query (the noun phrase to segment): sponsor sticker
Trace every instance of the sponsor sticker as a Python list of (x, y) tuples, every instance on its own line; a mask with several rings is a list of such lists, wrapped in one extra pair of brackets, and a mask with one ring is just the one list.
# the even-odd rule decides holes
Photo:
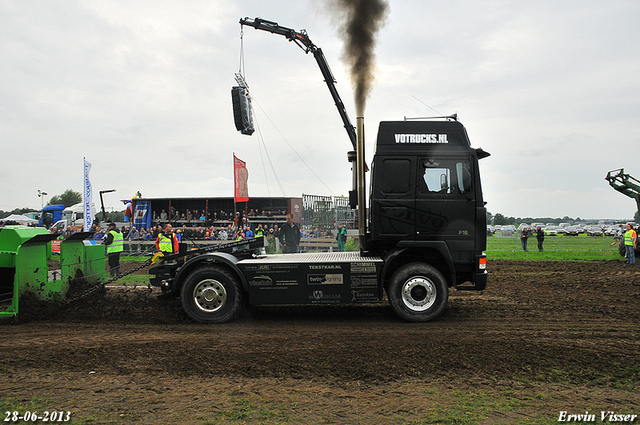
[(342, 274), (309, 274), (308, 277), (308, 285), (339, 285), (343, 284), (344, 280)]

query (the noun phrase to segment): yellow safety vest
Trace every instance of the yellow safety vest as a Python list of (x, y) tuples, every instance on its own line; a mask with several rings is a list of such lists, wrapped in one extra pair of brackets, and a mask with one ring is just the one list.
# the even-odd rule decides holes
[(173, 235), (170, 236), (172, 237), (166, 237), (162, 232), (159, 236), (159, 247), (160, 251), (168, 253), (172, 253), (174, 252), (173, 241)]
[(113, 241), (111, 244), (107, 245), (107, 254), (119, 252), (121, 252), (124, 250), (123, 247), (124, 246), (123, 237), (122, 233), (112, 230), (109, 232), (113, 237)]
[(632, 246), (633, 246), (633, 238), (637, 237), (637, 236), (636, 232), (632, 229), (631, 229), (624, 233), (624, 235), (625, 245)]

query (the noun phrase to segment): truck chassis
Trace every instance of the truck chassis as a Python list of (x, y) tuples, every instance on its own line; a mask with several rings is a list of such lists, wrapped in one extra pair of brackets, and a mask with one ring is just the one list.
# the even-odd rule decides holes
[(445, 307), (448, 298), (449, 284), (443, 274), (438, 268), (417, 259), (392, 262), (376, 256), (363, 255), (359, 252), (336, 252), (260, 255), (255, 253), (264, 242), (261, 237), (168, 255), (148, 272), (154, 275), (150, 283), (162, 289), (163, 297), (180, 296), (184, 311), (192, 320), (202, 323), (225, 323), (235, 318), (243, 304), (256, 305), (316, 305), (381, 303), (386, 292), (391, 306), (398, 316), (408, 321), (423, 322), (437, 317)]

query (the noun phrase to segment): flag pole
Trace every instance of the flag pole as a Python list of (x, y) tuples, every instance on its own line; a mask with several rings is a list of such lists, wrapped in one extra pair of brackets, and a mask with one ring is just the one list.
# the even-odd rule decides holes
[(233, 164), (234, 182), (234, 187), (233, 191), (234, 195), (234, 213), (232, 219), (232, 223), (236, 224), (235, 223), (235, 219), (237, 215), (236, 196), (235, 198), (236, 190), (235, 184), (236, 185), (237, 184), (236, 179), (236, 177), (235, 172), (236, 174), (235, 165), (235, 152), (233, 152)]

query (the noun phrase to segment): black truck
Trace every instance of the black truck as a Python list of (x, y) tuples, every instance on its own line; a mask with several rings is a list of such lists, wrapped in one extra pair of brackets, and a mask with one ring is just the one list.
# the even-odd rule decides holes
[(478, 160), (490, 155), (483, 150), (472, 148), (465, 128), (454, 116), (425, 120), (386, 121), (379, 124), (375, 153), (372, 164), (369, 204), (366, 209), (364, 177), (365, 173), (364, 150), (364, 119), (358, 116), (358, 131), (352, 126), (333, 85), (334, 81), (321, 51), (311, 43), (305, 32), (297, 32), (270, 21), (242, 19), (240, 23), (301, 41), (303, 49), (314, 53), (356, 150), (348, 153), (354, 169), (354, 189), (350, 195), (352, 207), (358, 209), (360, 252), (338, 252), (261, 255), (262, 238), (241, 241), (168, 255), (150, 270), (152, 284), (161, 288), (165, 297), (179, 296), (184, 310), (191, 319), (205, 323), (223, 323), (233, 319), (243, 304), (256, 305), (313, 305), (381, 303), (387, 294), (389, 304), (402, 319), (414, 322), (429, 321), (439, 316), (445, 308), (451, 286), (459, 290), (483, 290), (487, 283), (486, 256), (486, 210), (482, 192)]

